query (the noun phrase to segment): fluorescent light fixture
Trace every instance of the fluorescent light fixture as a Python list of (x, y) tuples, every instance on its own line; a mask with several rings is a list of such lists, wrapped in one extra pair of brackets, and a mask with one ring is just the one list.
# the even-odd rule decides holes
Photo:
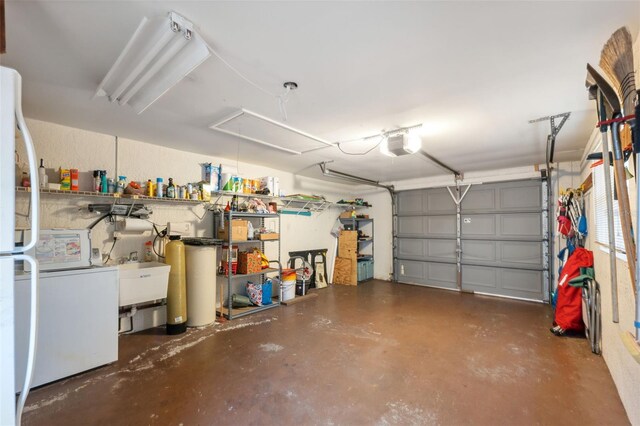
[(170, 12), (166, 16), (149, 19), (145, 17), (140, 24), (120, 55), (99, 86), (94, 96), (107, 96), (111, 102), (117, 101), (120, 105), (129, 104), (139, 115), (171, 88), (179, 82), (210, 56), (211, 52), (207, 44), (194, 30), (191, 22), (174, 12)]

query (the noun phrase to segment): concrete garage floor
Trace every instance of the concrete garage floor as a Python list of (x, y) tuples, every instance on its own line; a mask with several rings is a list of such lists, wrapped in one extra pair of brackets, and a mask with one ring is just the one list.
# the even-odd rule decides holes
[(119, 362), (33, 391), (27, 402), (25, 422), (31, 425), (214, 425), (339, 424), (351, 425), (424, 424), (581, 424), (629, 424), (603, 358), (591, 354), (586, 340), (554, 337), (549, 332), (552, 311), (546, 305), (462, 294), (447, 291), (373, 281), (357, 287), (337, 286), (319, 291), (318, 298), (287, 307), (282, 307), (220, 325), (190, 331), (180, 336), (165, 336), (163, 328), (121, 337)]

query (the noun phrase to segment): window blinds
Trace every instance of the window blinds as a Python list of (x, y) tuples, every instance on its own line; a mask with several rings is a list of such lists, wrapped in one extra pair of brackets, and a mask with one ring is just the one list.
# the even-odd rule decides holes
[[(607, 246), (609, 243), (608, 234), (607, 211), (605, 191), (604, 164), (594, 168), (593, 172), (594, 192), (596, 241)], [(620, 221), (618, 201), (613, 200), (613, 205), (614, 227), (616, 251), (624, 252), (624, 243)], [(612, 168), (610, 173), (612, 193), (613, 195), (614, 181), (614, 173)]]

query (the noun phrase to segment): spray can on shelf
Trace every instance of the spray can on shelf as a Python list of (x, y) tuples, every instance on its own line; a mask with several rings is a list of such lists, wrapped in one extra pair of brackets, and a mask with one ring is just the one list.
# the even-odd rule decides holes
[(100, 171), (101, 187), (101, 193), (108, 193), (108, 185), (107, 174), (106, 170), (102, 170)]
[(171, 266), (169, 276), (167, 299), (167, 321), (166, 330), (169, 335), (179, 334), (186, 331), (187, 312), (186, 297), (186, 277), (185, 254), (185, 247), (179, 235), (170, 235), (170, 241), (165, 248), (165, 263)]
[(163, 178), (157, 178), (156, 181), (156, 197), (161, 198), (163, 197)]
[(150, 180), (152, 179), (148, 179), (146, 186), (146, 195), (152, 197), (153, 197), (155, 193), (154, 190), (154, 183)]
[(100, 170), (95, 170), (93, 171), (94, 183), (94, 191), (96, 192), (100, 192), (101, 186), (101, 174)]

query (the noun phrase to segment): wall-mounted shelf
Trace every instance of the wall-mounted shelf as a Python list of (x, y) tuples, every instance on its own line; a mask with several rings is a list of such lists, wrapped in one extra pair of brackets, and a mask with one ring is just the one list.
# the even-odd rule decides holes
[[(152, 197), (144, 195), (138, 195), (111, 193), (102, 193), (90, 191), (74, 191), (66, 190), (40, 189), (40, 193), (43, 195), (56, 195), (74, 197), (90, 197), (106, 199), (110, 199), (116, 201), (129, 202), (127, 201), (135, 202), (139, 201), (159, 203), (182, 204), (187, 204), (191, 205), (204, 204), (205, 202), (201, 200), (180, 199)], [(32, 188), (28, 187), (16, 187), (16, 193), (27, 193), (31, 192)]]
[[(223, 206), (223, 197), (231, 197), (236, 196), (247, 199), (252, 198), (257, 198), (263, 200), (277, 202), (280, 211), (287, 211), (291, 214), (307, 214), (313, 212), (321, 212), (331, 207), (340, 206), (345, 206), (324, 200), (310, 200), (293, 197), (280, 197), (269, 195), (240, 193), (224, 191), (218, 192), (212, 192), (210, 201), (172, 198), (162, 198), (143, 195), (138, 195), (111, 193), (105, 193), (90, 191), (78, 191), (47, 189), (41, 189), (40, 193), (44, 195), (55, 195), (73, 197), (91, 197), (96, 198), (109, 199), (120, 202), (133, 202), (140, 201), (156, 203), (162, 203), (196, 205), (201, 204), (206, 205), (208, 209), (213, 210)], [(29, 187), (15, 187), (17, 193), (28, 193), (33, 189)], [(274, 213), (264, 217), (275, 217)], [(239, 218), (239, 212), (233, 215)]]

